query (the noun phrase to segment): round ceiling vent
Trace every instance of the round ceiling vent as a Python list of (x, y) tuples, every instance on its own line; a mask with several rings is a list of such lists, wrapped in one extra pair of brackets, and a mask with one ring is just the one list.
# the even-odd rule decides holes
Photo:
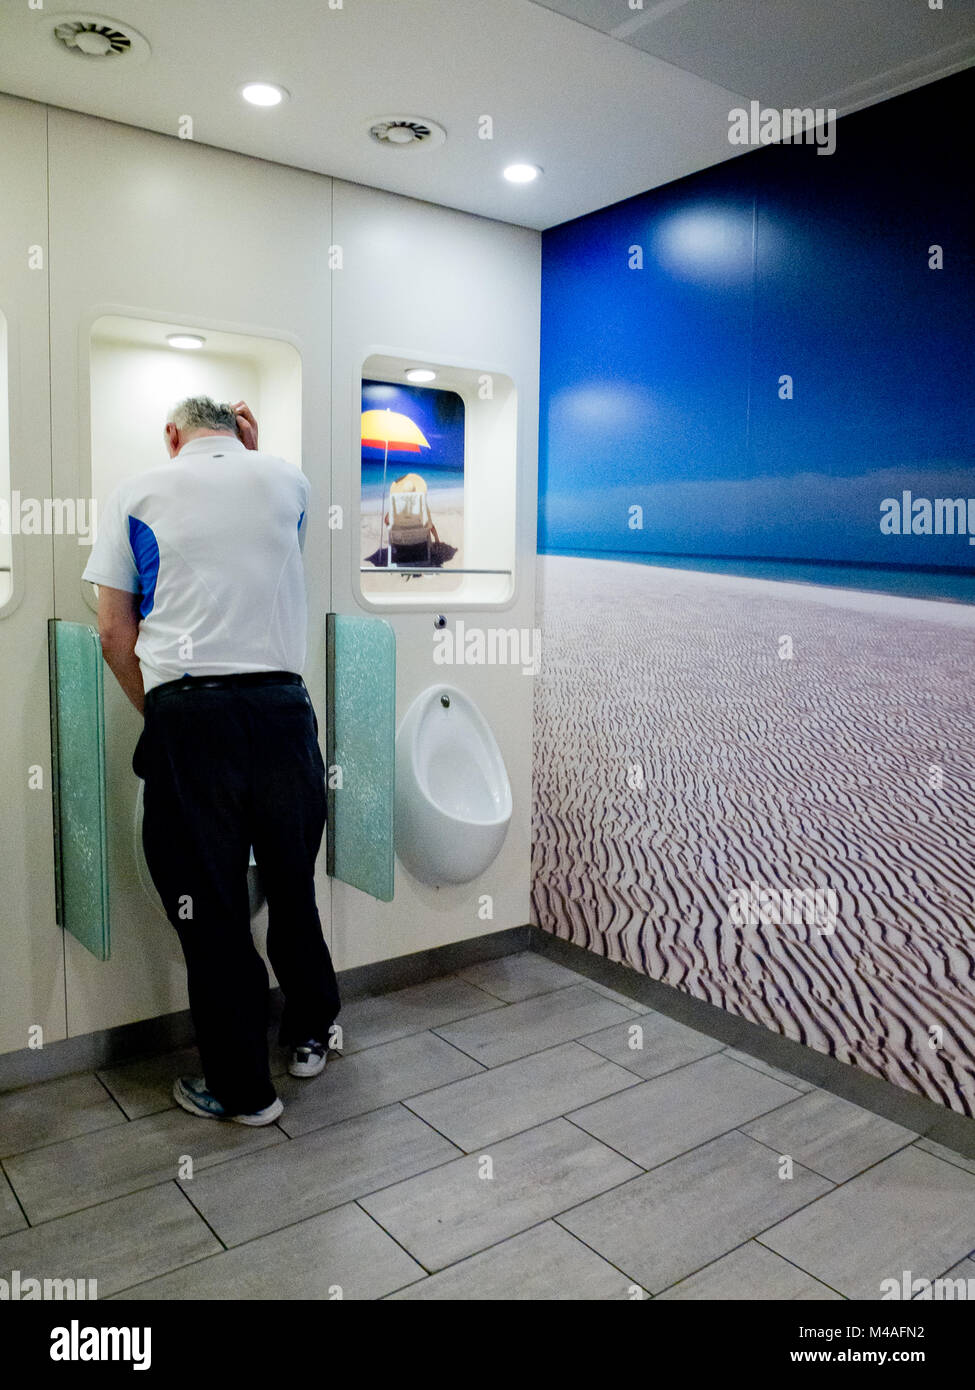
[(443, 144), (446, 138), (446, 131), (433, 120), (412, 116), (386, 116), (373, 121), (369, 128), (369, 135), (378, 144), (386, 148), (402, 150), (420, 148), (433, 148)]
[(79, 13), (59, 16), (53, 34), (58, 43), (70, 53), (88, 58), (110, 59), (114, 62), (122, 58), (144, 61), (149, 55), (149, 45), (143, 36), (129, 26), (104, 16)]

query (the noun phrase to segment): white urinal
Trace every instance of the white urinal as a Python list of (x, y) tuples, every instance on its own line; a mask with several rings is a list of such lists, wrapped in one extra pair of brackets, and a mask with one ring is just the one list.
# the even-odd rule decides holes
[[(144, 799), (144, 782), (140, 779), (138, 785), (135, 812), (134, 837), (134, 855), (139, 881), (146, 895), (162, 915), (165, 916), (163, 904), (153, 883), (145, 857), (142, 834)], [(248, 873), (248, 888), (251, 918), (255, 917), (265, 903), (265, 898), (261, 887), (255, 858), (252, 850), (250, 856), (250, 863)]]
[(511, 788), (501, 752), (487, 721), (466, 694), (450, 686), (434, 685), (417, 697), (407, 711), (396, 737), (395, 814), (395, 852), (409, 872), (423, 882), (433, 885), (466, 883), (476, 878), (494, 861), (503, 844), (512, 812)]

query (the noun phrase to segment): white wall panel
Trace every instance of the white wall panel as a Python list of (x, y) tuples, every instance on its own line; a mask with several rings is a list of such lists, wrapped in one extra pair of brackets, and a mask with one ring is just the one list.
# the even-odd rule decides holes
[[(364, 603), (358, 593), (359, 481), (359, 386), (362, 363), (375, 352), (510, 376), (518, 393), (515, 594), (506, 605), (458, 605), (446, 594), (416, 609), (390, 605), (385, 612), (397, 635), (397, 720), (401, 720), (415, 696), (433, 682), (454, 684), (475, 700), (494, 731), (506, 763), (513, 794), (513, 816), (501, 854), (480, 878), (469, 884), (438, 889), (418, 883), (397, 860), (394, 902), (381, 904), (340, 882), (332, 886), (332, 944), (339, 970), (529, 922), (531, 793), (532, 679), (517, 666), (438, 666), (433, 663), (434, 616), (440, 611), (453, 624), (532, 629), (534, 622), (534, 564), (537, 506), (537, 423), (541, 238), (534, 232), (336, 180), (334, 185), (333, 240), (342, 254), (342, 268), (333, 277), (332, 496), (342, 507), (346, 525), (333, 535), (333, 605), (337, 612), (384, 612), (380, 602)], [(493, 899), (493, 919), (478, 915), (482, 894)]]
[[(20, 1050), (31, 1044), (27, 1029), (40, 1024), (45, 1042), (65, 1037), (65, 1017), (62, 933), (55, 923), (55, 910), (46, 621), (53, 615), (52, 541), (48, 535), (13, 535), (4, 553), (12, 560), (12, 592), (0, 606), (0, 722), (0, 989), (0, 1051)], [(9, 432), (9, 479), (12, 492), (40, 502), (51, 494), (49, 404), (46, 146), (46, 110), (40, 106), (0, 95), (0, 311), (5, 321), (6, 369), (0, 385)], [(29, 788), (30, 768), (41, 769), (42, 785)], [(35, 269), (29, 263), (29, 247), (40, 248), (33, 256)]]

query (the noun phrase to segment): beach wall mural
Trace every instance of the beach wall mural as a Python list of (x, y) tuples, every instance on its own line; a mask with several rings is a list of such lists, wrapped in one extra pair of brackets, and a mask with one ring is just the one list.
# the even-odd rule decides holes
[(833, 155), (807, 145), (774, 145), (544, 233), (538, 611), (543, 650), (535, 703), (533, 920), (546, 930), (968, 1115), (975, 1115), (975, 441), (973, 414), (975, 268), (960, 177), (975, 81), (968, 71), (838, 121)]

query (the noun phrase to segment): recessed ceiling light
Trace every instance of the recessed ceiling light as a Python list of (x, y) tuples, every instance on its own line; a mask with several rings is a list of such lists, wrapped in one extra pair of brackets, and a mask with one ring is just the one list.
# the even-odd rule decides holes
[(542, 171), (538, 166), (522, 163), (514, 163), (504, 169), (504, 177), (509, 181), (515, 183), (529, 183), (538, 178)]
[(412, 383), (424, 383), (432, 381), (436, 378), (436, 373), (428, 369), (411, 369), (406, 372), (406, 379)]
[(284, 89), (273, 84), (261, 83), (250, 83), (241, 88), (241, 94), (245, 100), (252, 104), (265, 107), (276, 106), (284, 100), (287, 94)]
[(200, 349), (205, 343), (206, 339), (201, 336), (193, 334), (184, 334), (176, 333), (167, 335), (166, 340), (172, 347), (183, 349), (192, 350)]

